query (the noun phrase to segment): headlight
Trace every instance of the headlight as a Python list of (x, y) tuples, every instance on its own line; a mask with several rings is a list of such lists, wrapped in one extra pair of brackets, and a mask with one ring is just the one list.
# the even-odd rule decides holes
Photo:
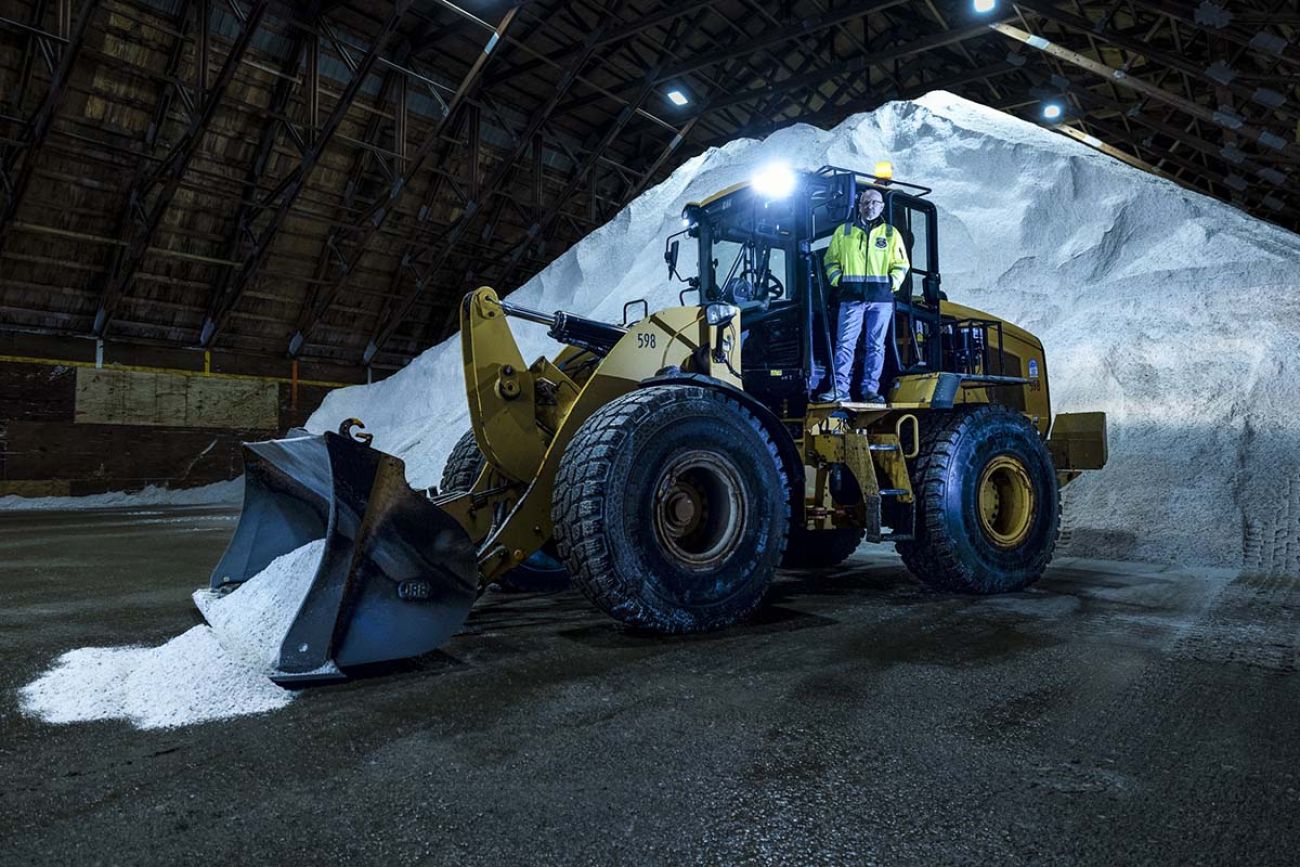
[(716, 303), (706, 306), (706, 319), (709, 325), (716, 326), (724, 324), (730, 321), (739, 313), (739, 309), (734, 305), (722, 303)]
[(796, 176), (792, 169), (784, 163), (772, 163), (760, 169), (752, 178), (751, 183), (753, 189), (762, 196), (771, 199), (782, 199), (788, 196), (793, 192), (796, 185)]

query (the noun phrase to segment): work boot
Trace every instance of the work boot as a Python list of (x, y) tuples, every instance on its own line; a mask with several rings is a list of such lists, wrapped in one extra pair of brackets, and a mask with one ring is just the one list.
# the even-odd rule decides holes
[(874, 392), (869, 392), (864, 395), (863, 402), (870, 404), (887, 404), (886, 398), (879, 394)]
[(818, 402), (826, 403), (837, 402), (844, 402), (850, 399), (848, 394), (834, 390), (830, 390), (817, 396)]

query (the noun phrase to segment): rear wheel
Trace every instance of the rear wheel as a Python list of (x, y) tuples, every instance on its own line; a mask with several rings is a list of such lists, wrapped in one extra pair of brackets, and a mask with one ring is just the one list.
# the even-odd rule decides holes
[(719, 391), (693, 386), (660, 386), (629, 393), (602, 407), (583, 424), (564, 452), (556, 482), (553, 517), (559, 550), (578, 587), (602, 610), (624, 623), (665, 633), (683, 633), (725, 627), (742, 619), (759, 606), (784, 551), (789, 518), (786, 477), (773, 443), (757, 417)]
[(839, 528), (828, 530), (812, 531), (792, 526), (782, 564), (783, 568), (806, 569), (829, 568), (839, 565), (856, 551), (865, 537), (865, 530), (857, 528)]
[(916, 531), (914, 541), (900, 541), (896, 547), (910, 571), (926, 584), (938, 590), (988, 594), (1019, 590), (1039, 579), (1052, 556), (1060, 525), (1059, 491), (1052, 459), (1036, 429), (1023, 414), (1002, 406), (988, 405), (953, 411), (928, 427), (912, 469), (912, 485), (917, 497)]
[[(548, 544), (498, 579), (498, 584), (504, 589), (522, 592), (542, 592), (564, 590), (569, 584), (569, 572), (557, 558), (552, 545)], [(461, 437), (453, 448), (444, 467), (439, 488), (440, 493), (453, 493), (469, 491), (477, 480), (486, 462), (471, 429)]]

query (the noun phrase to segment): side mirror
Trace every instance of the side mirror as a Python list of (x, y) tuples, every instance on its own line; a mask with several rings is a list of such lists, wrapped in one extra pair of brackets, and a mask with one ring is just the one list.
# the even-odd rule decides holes
[(679, 249), (679, 241), (673, 240), (667, 249), (664, 254), (664, 259), (668, 266), (669, 277), (678, 277), (676, 266), (678, 261)]
[(857, 196), (857, 189), (854, 176), (850, 174), (842, 174), (835, 179), (833, 197), (836, 207), (830, 214), (831, 222), (842, 223), (850, 221), (856, 208)]

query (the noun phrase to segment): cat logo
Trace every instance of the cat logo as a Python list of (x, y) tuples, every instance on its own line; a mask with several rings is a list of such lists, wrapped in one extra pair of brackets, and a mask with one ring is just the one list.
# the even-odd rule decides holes
[(887, 247), (887, 239), (884, 237), (878, 237), (875, 241), (875, 245), (877, 248), (884, 249)]

